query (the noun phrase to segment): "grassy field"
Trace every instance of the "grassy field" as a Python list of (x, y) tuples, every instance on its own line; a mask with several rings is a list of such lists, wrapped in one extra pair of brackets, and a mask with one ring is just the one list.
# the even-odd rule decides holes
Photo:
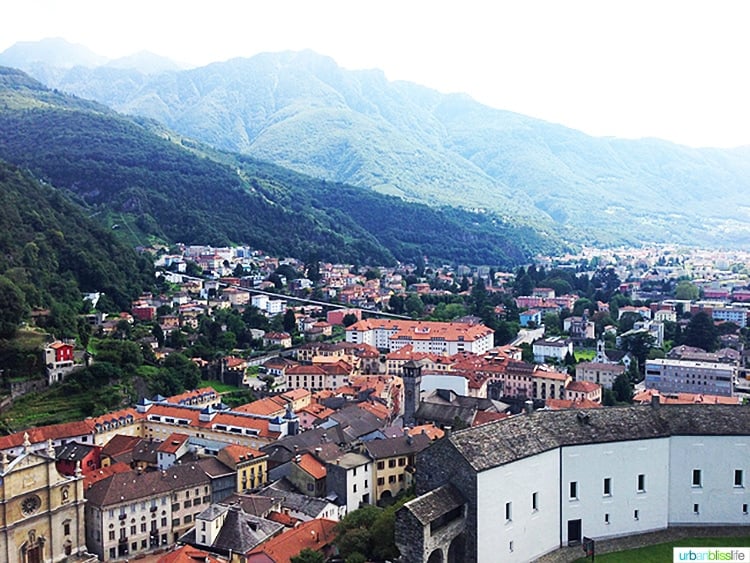
[[(663, 563), (673, 561), (673, 547), (750, 547), (750, 536), (747, 537), (701, 538), (684, 539), (673, 542), (644, 547), (630, 550), (599, 555), (595, 554), (595, 560), (610, 563)], [(577, 563), (591, 562), (591, 557), (578, 559)]]
[(596, 349), (574, 349), (574, 354), (576, 362), (587, 362), (593, 360), (596, 354)]
[(214, 389), (217, 393), (229, 393), (244, 390), (244, 389), (231, 385), (222, 382), (217, 380), (202, 380), (199, 385), (201, 387), (210, 387)]

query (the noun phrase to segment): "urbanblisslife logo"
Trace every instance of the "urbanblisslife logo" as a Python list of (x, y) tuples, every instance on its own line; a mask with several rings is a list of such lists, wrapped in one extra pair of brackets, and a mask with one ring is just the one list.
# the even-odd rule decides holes
[(740, 547), (713, 547), (707, 548), (681, 547), (673, 549), (673, 562), (701, 562), (710, 561), (740, 563), (750, 563), (750, 547), (746, 548)]

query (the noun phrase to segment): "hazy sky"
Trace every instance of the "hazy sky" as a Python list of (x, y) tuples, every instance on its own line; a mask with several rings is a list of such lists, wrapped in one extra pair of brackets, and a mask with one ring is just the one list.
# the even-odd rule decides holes
[(563, 124), (592, 134), (632, 138), (658, 137), (693, 146), (750, 146), (750, 31), (750, 1), (626, 0), (524, 0), (508, 1), (336, 0), (210, 0), (129, 0), (4, 0), (0, 20), (0, 52), (18, 41), (29, 41), (58, 36), (112, 58), (146, 50), (194, 65), (270, 51), (313, 49), (350, 69), (381, 68), (390, 80), (406, 79), (445, 92), (466, 92), (482, 103)]

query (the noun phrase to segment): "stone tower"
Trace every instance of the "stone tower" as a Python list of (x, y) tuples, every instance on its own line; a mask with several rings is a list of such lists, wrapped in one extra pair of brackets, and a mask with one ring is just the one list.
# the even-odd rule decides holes
[(420, 401), (420, 393), (422, 369), (422, 364), (418, 361), (410, 360), (403, 365), (402, 369), (403, 371), (402, 376), (405, 388), (404, 411), (404, 416), (403, 421), (404, 427), (415, 424), (415, 414), (418, 408)]

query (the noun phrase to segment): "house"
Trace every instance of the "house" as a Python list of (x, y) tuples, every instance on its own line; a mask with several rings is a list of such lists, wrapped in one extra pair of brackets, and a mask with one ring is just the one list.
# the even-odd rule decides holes
[(372, 501), (387, 502), (399, 493), (412, 485), (415, 468), (414, 464), (416, 453), (428, 447), (432, 441), (424, 433), (413, 436), (407, 434), (402, 436), (370, 441), (364, 444), (364, 449), (372, 460), (372, 481), (374, 485), (371, 489), (373, 493)]
[(582, 342), (586, 340), (593, 340), (595, 337), (595, 323), (589, 320), (585, 314), (581, 317), (577, 317), (573, 316), (565, 318), (563, 322), (563, 330), (568, 333), (571, 339), (575, 342)]
[(304, 453), (295, 457), (291, 465), (289, 479), (301, 493), (310, 496), (323, 497), (327, 495), (326, 484), (326, 465), (310, 453)]
[(537, 340), (533, 343), (532, 347), (535, 363), (543, 363), (553, 361), (562, 364), (568, 355), (573, 356), (573, 340), (557, 336)]
[(542, 312), (538, 309), (529, 309), (519, 313), (519, 322), (521, 326), (526, 327), (538, 327), (542, 325)]
[(48, 381), (48, 385), (63, 381), (64, 377), (74, 369), (74, 345), (63, 342), (56, 341), (44, 347), (44, 357)]
[(591, 401), (596, 403), (600, 403), (602, 398), (602, 386), (596, 383), (587, 381), (569, 381), (565, 388), (565, 399), (573, 401), (586, 400)]
[(244, 493), (266, 484), (268, 479), (268, 456), (264, 453), (258, 450), (236, 444), (230, 444), (219, 451), (217, 455), (217, 459), (233, 470), (236, 475), (236, 493)]
[(195, 525), (179, 539), (180, 542), (195, 547), (204, 549), (213, 553), (229, 557), (231, 562), (242, 561), (242, 556), (272, 538), (282, 533), (284, 529), (284, 525), (244, 512), (240, 506), (235, 505), (211, 504), (195, 517)]
[(292, 345), (292, 339), (290, 334), (286, 332), (269, 332), (264, 335), (263, 339), (263, 343), (264, 347), (277, 346), (281, 348), (290, 348)]
[(69, 442), (56, 448), (55, 449), (56, 469), (63, 475), (73, 476), (78, 472), (84, 475), (91, 473), (101, 467), (100, 453), (102, 448), (93, 444), (86, 444), (74, 442)]
[(625, 365), (595, 362), (582, 362), (576, 365), (576, 380), (595, 383), (600, 385), (605, 388), (611, 389), (616, 378), (626, 372)]
[(336, 553), (333, 543), (336, 537), (335, 531), (336, 521), (317, 519), (302, 523), (296, 527), (281, 534), (251, 551), (245, 558), (245, 563), (290, 563), (292, 558), (305, 549), (321, 552), (326, 560)]
[(532, 398), (544, 400), (549, 399), (564, 398), (565, 390), (572, 377), (566, 373), (550, 370), (535, 369), (532, 375)]
[(372, 492), (372, 459), (362, 454), (354, 452), (347, 452), (326, 464), (326, 488), (329, 495), (334, 493), (338, 503), (346, 507), (346, 512), (349, 513), (364, 505), (373, 503), (374, 499)]
[(528, 562), (569, 545), (579, 545), (585, 536), (601, 540), (687, 526), (704, 528), (747, 525), (750, 496), (747, 491), (748, 470), (743, 452), (750, 437), (750, 410), (738, 405), (659, 405), (588, 409), (540, 410), (453, 433), (416, 455), (416, 498), (399, 509), (396, 516), (396, 543), (403, 559), (412, 562), (439, 561)]
[(86, 544), (89, 551), (95, 554), (102, 560), (130, 557), (157, 549), (177, 541), (192, 525), (193, 520), (211, 501), (210, 479), (198, 464), (178, 464), (164, 471), (145, 471), (135, 470), (115, 474), (94, 483), (86, 491)]

